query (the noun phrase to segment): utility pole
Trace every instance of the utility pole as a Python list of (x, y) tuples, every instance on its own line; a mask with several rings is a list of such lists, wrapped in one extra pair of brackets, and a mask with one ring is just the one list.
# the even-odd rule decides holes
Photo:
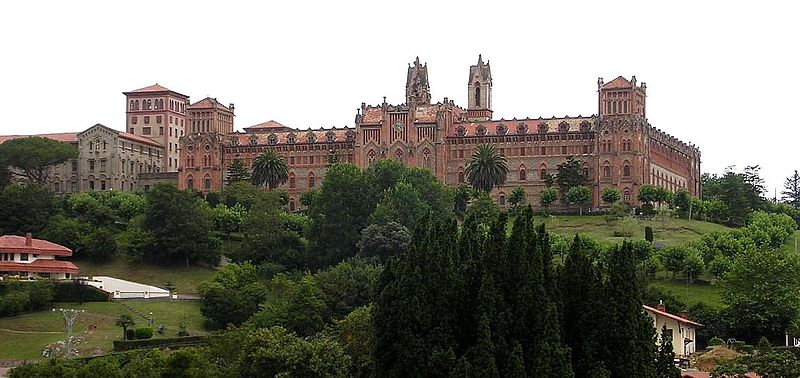
[[(84, 310), (69, 309), (59, 308), (61, 312), (67, 328), (67, 337), (65, 345), (66, 347), (66, 357), (71, 359), (72, 330), (73, 325), (79, 312), (84, 312)], [(54, 312), (57, 310), (55, 308), (51, 310)]]

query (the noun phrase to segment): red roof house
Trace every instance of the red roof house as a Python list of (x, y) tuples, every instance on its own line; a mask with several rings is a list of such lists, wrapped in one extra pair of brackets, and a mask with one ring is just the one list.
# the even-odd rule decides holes
[(56, 256), (67, 257), (72, 255), (72, 251), (68, 248), (45, 240), (33, 239), (31, 234), (27, 232), (26, 236), (6, 235), (0, 236), (0, 276), (7, 275), (16, 275), (29, 277), (68, 279), (78, 273), (78, 267), (68, 261), (56, 260)]

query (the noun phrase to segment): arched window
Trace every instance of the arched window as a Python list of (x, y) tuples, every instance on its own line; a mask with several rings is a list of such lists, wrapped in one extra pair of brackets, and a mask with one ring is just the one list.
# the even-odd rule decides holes
[(206, 190), (210, 190), (211, 188), (211, 179), (208, 177), (207, 176), (204, 180), (204, 189)]
[(476, 82), (475, 85), (476, 85), (475, 92), (475, 105), (476, 107), (480, 107), (481, 101), (481, 95), (479, 83)]
[(610, 178), (611, 176), (611, 167), (610, 167), (607, 162), (606, 164), (603, 168), (603, 177), (606, 178)]
[(134, 104), (135, 106), (135, 110), (139, 110), (140, 108), (139, 100), (135, 100)]
[(291, 188), (295, 188), (296, 186), (296, 180), (294, 176), (293, 175), (289, 177), (289, 187)]
[(193, 184), (193, 179), (190, 177), (189, 177), (186, 182), (186, 186), (187, 190), (191, 190), (194, 189)]
[(308, 180), (308, 187), (311, 188), (315, 188), (315, 178), (313, 173), (309, 173)]
[(630, 191), (626, 188), (623, 193), (623, 202), (626, 203), (630, 203), (631, 198), (630, 195)]
[(397, 149), (395, 152), (395, 159), (400, 162), (403, 162), (404, 160), (404, 154), (402, 149)]
[(290, 199), (289, 206), (290, 211), (295, 211), (296, 209), (295, 201)]
[(431, 155), (430, 151), (426, 146), (423, 151), (423, 163), (426, 168), (430, 169), (430, 155)]
[(374, 163), (376, 158), (376, 154), (374, 150), (370, 150), (368, 153), (368, 164), (371, 165)]
[(630, 177), (631, 175), (631, 171), (629, 163), (626, 161), (623, 166), (623, 176), (626, 177)]
[(134, 110), (134, 101), (132, 100), (130, 101), (129, 110), (133, 111), (131, 110)]
[(545, 180), (547, 177), (547, 167), (544, 165), (543, 164), (540, 168), (540, 180)]
[(465, 181), (465, 175), (463, 171), (459, 171), (458, 174), (458, 182), (460, 183), (464, 183)]
[(521, 181), (525, 181), (527, 178), (526, 171), (526, 167), (523, 165), (521, 165), (519, 169), (519, 180)]
[(499, 205), (503, 207), (506, 205), (506, 198), (504, 193), (500, 193), (498, 199)]

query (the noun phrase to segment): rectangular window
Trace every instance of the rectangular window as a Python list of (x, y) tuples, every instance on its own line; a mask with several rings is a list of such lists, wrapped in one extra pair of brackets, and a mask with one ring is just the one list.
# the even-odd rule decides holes
[(78, 192), (77, 182), (71, 182), (71, 192), (74, 193)]
[(142, 135), (151, 135), (151, 128), (149, 127), (143, 127), (142, 130)]
[(29, 259), (29, 254), (27, 253), (20, 253), (20, 261), (28, 261)]
[(138, 120), (138, 117), (137, 116), (133, 116), (131, 120), (132, 125), (133, 124), (137, 124)]
[(76, 172), (78, 169), (78, 162), (76, 160), (72, 160), (74, 161), (71, 161), (71, 166), (72, 172)]
[(546, 155), (546, 147), (542, 146), (544, 147), (541, 147), (541, 155)]
[(129, 131), (129, 133), (134, 134), (135, 134), (135, 130), (134, 128), (130, 128)]
[(521, 147), (520, 150), (520, 156), (525, 156), (526, 154), (526, 149), (525, 147)]
[(159, 127), (159, 134), (157, 135), (163, 135), (164, 131), (164, 127), (162, 126), (163, 127)]
[(562, 155), (566, 155), (567, 153), (567, 148), (566, 146), (562, 146), (561, 151), (562, 149), (561, 153)]
[(101, 180), (100, 183), (100, 190), (106, 190), (106, 182), (105, 180)]
[(162, 122), (162, 116), (156, 116), (156, 123), (159, 124)]
[(144, 122), (145, 124), (149, 124), (150, 122), (150, 116), (144, 116)]
[(94, 190), (95, 189), (95, 185), (94, 180), (90, 180), (89, 183), (89, 188), (90, 190)]
[(101, 159), (100, 162), (100, 170), (101, 172), (105, 172), (106, 170), (106, 166), (107, 160), (105, 159)]
[(95, 161), (93, 160), (88, 160), (89, 165), (89, 169), (90, 171), (94, 171), (95, 167)]

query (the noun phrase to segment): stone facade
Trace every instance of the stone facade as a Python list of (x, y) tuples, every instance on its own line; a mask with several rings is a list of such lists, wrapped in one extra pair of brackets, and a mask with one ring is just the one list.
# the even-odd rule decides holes
[(619, 188), (623, 201), (637, 205), (638, 188), (643, 184), (654, 184), (672, 191), (685, 187), (693, 196), (700, 196), (700, 152), (697, 147), (680, 141), (651, 126), (646, 118), (646, 84), (620, 77), (607, 83), (598, 79), (598, 113), (590, 116), (578, 116), (499, 119), (492, 119), (492, 79), (490, 65), (479, 56), (477, 64), (469, 67), (467, 108), (462, 108), (447, 98), (437, 103), (431, 102), (427, 65), (417, 60), (408, 66), (405, 103), (369, 105), (362, 103), (355, 117), (355, 128), (300, 130), (272, 121), (245, 128), (243, 132), (223, 132), (221, 128), (199, 131), (182, 139), (184, 161), (189, 157), (197, 165), (199, 155), (188, 154), (189, 148), (205, 155), (202, 168), (196, 167), (182, 171), (179, 186), (198, 188), (198, 179), (202, 180), (204, 192), (221, 189), (224, 185), (225, 169), (236, 159), (250, 166), (254, 157), (268, 149), (273, 149), (286, 158), (289, 168), (289, 180), (284, 187), (290, 194), (290, 208), (299, 207), (298, 198), (302, 192), (318, 185), (330, 160), (353, 162), (362, 168), (379, 159), (395, 159), (409, 165), (427, 168), (447, 185), (452, 186), (465, 182), (465, 164), (477, 146), (484, 143), (493, 144), (507, 159), (509, 173), (506, 183), (493, 191), (492, 195), (504, 206), (508, 194), (518, 185), (524, 188), (532, 204), (545, 186), (545, 176), (571, 156), (581, 163), (593, 194), (592, 205), (596, 208), (601, 206), (600, 194), (607, 187)]
[(189, 97), (156, 84), (154, 85), (123, 93), (126, 97), (126, 131), (132, 134), (139, 135), (149, 138), (163, 146), (166, 150), (164, 155), (162, 156), (164, 171), (173, 172), (179, 169), (179, 139), (184, 136), (187, 110), (189, 103)]
[(195, 189), (207, 194), (210, 190), (221, 188), (223, 184), (222, 136), (233, 133), (234, 125), (234, 103), (227, 107), (218, 102), (215, 98), (206, 98), (188, 106), (188, 118), (187, 135), (180, 139), (180, 157), (181, 165), (178, 169), (177, 185), (181, 189)]

